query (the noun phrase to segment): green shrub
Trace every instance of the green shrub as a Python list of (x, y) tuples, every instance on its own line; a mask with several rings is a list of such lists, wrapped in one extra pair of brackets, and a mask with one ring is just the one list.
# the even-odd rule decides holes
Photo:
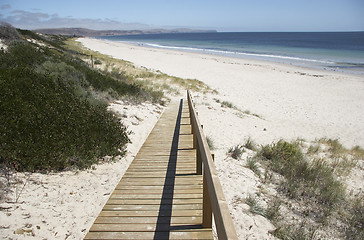
[(246, 204), (249, 205), (250, 208), (250, 212), (254, 213), (252, 214), (256, 214), (260, 215), (265, 216), (265, 211), (264, 207), (261, 206), (258, 201), (257, 198), (251, 195), (247, 195), (249, 196), (245, 199)]
[(208, 136), (206, 136), (206, 138), (208, 145), (210, 149), (210, 150), (214, 150), (215, 148), (213, 140)]
[(247, 161), (247, 167), (250, 169), (259, 176), (261, 175), (261, 173), (259, 169), (259, 167), (257, 163), (257, 159), (255, 158), (248, 158)]
[(20, 35), (19, 34), (15, 28), (9, 24), (5, 22), (0, 22), (0, 39), (1, 39), (7, 43), (13, 40), (20, 39)]
[(102, 106), (92, 105), (87, 101), (81, 99), (73, 92), (71, 88), (62, 81), (56, 82), (49, 78), (24, 69), (1, 69), (1, 74), (0, 84), (2, 91), (0, 98), (0, 111), (3, 115), (0, 125), (0, 158), (2, 163), (15, 163), (19, 170), (33, 171), (38, 170), (60, 170), (74, 166), (81, 168), (87, 167), (96, 162), (101, 157), (108, 155), (115, 156), (123, 153), (124, 146), (129, 141), (125, 132), (125, 128), (121, 126), (118, 120)]
[(265, 217), (274, 222), (278, 220), (281, 217), (280, 210), (282, 203), (278, 198), (275, 198), (268, 202), (268, 204), (267, 208), (265, 212)]
[(364, 157), (364, 149), (359, 146), (354, 146), (350, 151), (351, 154), (357, 159), (362, 159), (363, 161)]
[(95, 65), (101, 65), (103, 63), (98, 59), (97, 58), (94, 62)]
[(307, 170), (308, 164), (303, 158), (303, 154), (297, 144), (292, 144), (281, 140), (275, 144), (263, 146), (260, 152), (260, 155), (269, 160), (270, 165), (273, 171), (275, 171), (281, 174), (289, 179), (302, 178), (302, 174), (303, 176)]
[(60, 170), (73, 167), (85, 168), (107, 155), (112, 156), (123, 154), (128, 139), (125, 129), (116, 117), (106, 109), (106, 104), (95, 99), (89, 94), (88, 88), (95, 88), (92, 84), (98, 81), (102, 89), (104, 80), (109, 80), (118, 91), (127, 94), (138, 93), (140, 89), (136, 86), (130, 86), (126, 84), (119, 84), (114, 80), (99, 73), (86, 68), (78, 59), (73, 59), (69, 56), (54, 53), (46, 48), (35, 47), (28, 43), (19, 41), (11, 43), (7, 52), (0, 52), (0, 111), (1, 115), (0, 130), (0, 163), (16, 166), (18, 170), (36, 171), (41, 170)]
[(73, 56), (62, 47), (64, 38), (55, 36), (40, 36), (28, 30), (18, 30), (24, 37), (36, 39), (53, 47), (38, 46), (34, 44), (19, 40), (9, 43), (7, 52), (0, 52), (0, 115), (0, 165), (8, 165), (15, 166), (19, 170), (29, 171), (48, 170), (60, 170), (74, 167), (85, 168), (107, 155), (111, 157), (124, 154), (125, 145), (129, 141), (126, 130), (112, 113), (107, 111), (107, 106), (105, 102), (95, 99), (95, 95), (117, 98), (123, 96), (138, 99), (138, 101), (149, 100), (156, 102), (160, 101), (163, 96), (163, 92), (143, 88), (139, 85), (126, 83), (124, 75), (120, 73), (118, 77), (103, 73), (90, 67), (80, 59)]
[(28, 68), (32, 69), (36, 66), (44, 62), (47, 56), (39, 49), (33, 47), (28, 43), (18, 40), (20, 41), (13, 41), (8, 47), (8, 52), (0, 54), (0, 67), (17, 68)]
[(251, 151), (256, 151), (256, 145), (254, 141), (249, 137), (243, 146), (248, 149), (253, 150)]
[(233, 103), (227, 101), (223, 101), (222, 103), (221, 101), (221, 107), (234, 108), (236, 108)]
[(327, 141), (328, 145), (329, 143), (330, 149), (330, 150), (333, 156), (339, 156), (343, 154), (347, 151), (343, 145), (336, 139), (334, 140), (330, 139), (328, 140)]
[(307, 151), (308, 154), (315, 154), (319, 152), (320, 150), (320, 144), (317, 143), (315, 144), (310, 145)]
[(229, 156), (235, 159), (240, 159), (242, 154), (244, 151), (245, 150), (241, 147), (243, 146), (237, 145), (234, 147), (229, 148), (229, 149), (227, 153)]
[(326, 206), (329, 210), (333, 207), (338, 205), (345, 197), (345, 192), (343, 184), (335, 177), (333, 168), (323, 160), (321, 159), (312, 160), (310, 163), (305, 159), (303, 154), (297, 143), (289, 143), (282, 140), (274, 144), (263, 146), (259, 154), (261, 156), (268, 160), (269, 167), (274, 171), (279, 173), (287, 179), (281, 185), (291, 197), (304, 196), (315, 199), (319, 203)]
[(300, 224), (284, 224), (271, 233), (278, 238), (284, 240), (301, 240), (316, 239), (315, 237), (317, 229), (313, 227), (308, 225), (305, 221)]
[(362, 193), (361, 195), (354, 197), (349, 205), (348, 211), (345, 221), (346, 219), (347, 226), (345, 234), (347, 238), (347, 239), (351, 239), (355, 240), (364, 239), (364, 197)]

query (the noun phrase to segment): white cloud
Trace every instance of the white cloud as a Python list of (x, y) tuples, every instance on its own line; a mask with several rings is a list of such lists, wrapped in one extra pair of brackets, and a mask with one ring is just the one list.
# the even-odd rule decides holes
[[(118, 21), (110, 19), (95, 19), (83, 18), (65, 17), (61, 17), (57, 14), (50, 15), (45, 13), (39, 12), (32, 12), (20, 10), (13, 10), (9, 16), (0, 15), (0, 21), (4, 21), (9, 23), (19, 28), (28, 29), (55, 28), (63, 28), (74, 27), (87, 28), (97, 30), (143, 30), (150, 29), (153, 27), (147, 24), (135, 23), (122, 23)], [(157, 26), (153, 26), (154, 29)]]

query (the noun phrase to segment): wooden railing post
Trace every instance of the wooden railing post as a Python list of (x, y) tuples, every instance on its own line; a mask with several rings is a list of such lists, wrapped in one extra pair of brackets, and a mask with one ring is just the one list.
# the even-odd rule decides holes
[[(212, 210), (210, 197), (208, 189), (207, 181), (206, 177), (206, 173), (204, 171), (203, 180), (203, 222), (202, 224), (204, 228), (211, 228), (212, 226)], [(211, 155), (214, 161), (214, 154), (212, 153)]]
[[(197, 142), (196, 155), (196, 172), (198, 175), (202, 175), (203, 173), (203, 167), (201, 154), (201, 150), (199, 145)], [(201, 127), (203, 127), (202, 124)], [(197, 137), (196, 138), (197, 140)]]
[(196, 128), (197, 128), (194, 121), (193, 120), (192, 112), (193, 106), (194, 105), (190, 96), (187, 91), (187, 96), (190, 113), (190, 117), (191, 129), (193, 136), (193, 149), (196, 149), (196, 174), (201, 175), (202, 175), (202, 163), (201, 152), (198, 143), (197, 139)]
[[(203, 187), (204, 191), (203, 196), (203, 226), (211, 226), (212, 218), (211, 212), (213, 212), (218, 238), (222, 240), (228, 239), (234, 240), (238, 239), (230, 213), (227, 202), (223, 193), (222, 187), (218, 177), (217, 171), (213, 161), (213, 157), (208, 146), (207, 140), (203, 132), (203, 130), (198, 119), (197, 114), (193, 105), (191, 95), (189, 91), (187, 91), (188, 101), (190, 105), (190, 117), (193, 128), (194, 139), (197, 155), (197, 162), (200, 161), (203, 163), (203, 170), (204, 174), (203, 179)], [(196, 169), (198, 173), (200, 166), (202, 171), (202, 164), (197, 164)]]
[(202, 163), (201, 152), (198, 146), (197, 145), (196, 154), (196, 174), (198, 175), (202, 175)]
[(94, 64), (93, 55), (91, 55), (91, 67), (94, 68)]

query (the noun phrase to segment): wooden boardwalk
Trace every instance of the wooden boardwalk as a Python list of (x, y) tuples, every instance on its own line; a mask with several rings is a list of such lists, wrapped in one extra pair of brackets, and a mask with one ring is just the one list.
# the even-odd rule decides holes
[(196, 175), (196, 149), (193, 149), (193, 137), (191, 129), (189, 108), (186, 100), (181, 99), (181, 101), (170, 103), (131, 164), (84, 239), (213, 239), (212, 228), (202, 228), (203, 180), (203, 175)]

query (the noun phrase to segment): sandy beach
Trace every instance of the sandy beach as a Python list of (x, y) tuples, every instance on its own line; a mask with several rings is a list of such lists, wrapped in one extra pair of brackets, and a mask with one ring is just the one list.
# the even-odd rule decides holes
[[(249, 213), (249, 207), (244, 202), (245, 197), (258, 193), (260, 189), (264, 188), (260, 178), (246, 167), (246, 161), (238, 160), (227, 157), (226, 153), (229, 148), (245, 142), (249, 137), (259, 145), (264, 144), (269, 144), (280, 139), (290, 140), (303, 139), (308, 142), (323, 138), (338, 139), (347, 147), (364, 146), (364, 77), (328, 71), (309, 69), (274, 63), (224, 57), (220, 56), (151, 48), (115, 42), (84, 38), (79, 40), (85, 47), (113, 57), (130, 61), (136, 65), (163, 72), (174, 76), (201, 80), (220, 93), (218, 94), (206, 94), (194, 93), (194, 98), (201, 122), (204, 126), (205, 133), (213, 142), (215, 146), (215, 162), (224, 191), (226, 197), (228, 201), (239, 239), (275, 239), (269, 232), (275, 229), (269, 220), (261, 216)], [(348, 188), (358, 192), (364, 187), (359, 183), (364, 181), (362, 174), (357, 174), (348, 183)], [(228, 108), (220, 107), (223, 100), (232, 103), (236, 108)], [(254, 156), (253, 152), (247, 151), (243, 154), (242, 159)], [(266, 189), (272, 195), (276, 194), (274, 188)]]
[[(225, 121), (225, 126), (234, 125), (234, 132), (225, 131), (229, 139), (240, 139), (250, 136), (261, 144), (270, 143), (281, 138), (290, 139), (303, 138), (309, 140), (326, 137), (326, 138), (339, 139), (344, 145), (351, 147), (355, 145), (364, 146), (364, 77), (333, 72), (308, 69), (268, 62), (263, 62), (212, 55), (151, 48), (124, 44), (124, 43), (85, 38), (78, 40), (86, 47), (114, 57), (130, 61), (137, 65), (163, 72), (174, 76), (201, 80), (220, 93), (214, 97), (224, 101), (231, 102), (240, 109), (260, 115), (265, 120), (246, 118), (239, 126)], [(210, 114), (200, 117), (208, 119)], [(206, 123), (207, 128), (212, 124)], [(224, 138), (223, 134), (218, 138)]]
[[(214, 142), (215, 162), (223, 189), (230, 208), (239, 239), (276, 239), (268, 232), (275, 229), (272, 223), (264, 217), (249, 212), (249, 206), (243, 202), (247, 195), (259, 192), (263, 185), (260, 178), (251, 170), (245, 167), (246, 161), (229, 158), (226, 153), (229, 148), (244, 143), (250, 136), (258, 145), (269, 144), (282, 138), (289, 141), (299, 138), (308, 142), (323, 138), (339, 139), (346, 147), (364, 146), (364, 77), (328, 71), (308, 69), (282, 64), (224, 57), (220, 56), (151, 48), (88, 38), (82, 38), (77, 40), (88, 48), (113, 57), (129, 61), (136, 65), (182, 78), (199, 79), (216, 90), (218, 94), (193, 93), (200, 120), (204, 127), (205, 134)], [(29, 175), (19, 173), (17, 177), (24, 182), (15, 185), (20, 189), (26, 183), (17, 203), (0, 204), (4, 211), (0, 211), (0, 235), (7, 239), (82, 239), (85, 235), (135, 155), (144, 142), (163, 110), (161, 106), (152, 104), (132, 105), (125, 102), (115, 102), (109, 107), (124, 118), (124, 123), (132, 133), (130, 137), (132, 141), (128, 146), (127, 156), (116, 163), (103, 164), (86, 171), (68, 172), (47, 175), (38, 173)], [(355, 190), (362, 189), (364, 178), (361, 172), (357, 172), (355, 178), (348, 183), (349, 188)], [(254, 152), (248, 150), (243, 153), (242, 160), (252, 156)], [(236, 108), (228, 108), (220, 106), (223, 101), (231, 103)], [(265, 190), (275, 195), (273, 187)], [(174, 99), (182, 96), (169, 96)], [(19, 229), (18, 235), (13, 233)]]

